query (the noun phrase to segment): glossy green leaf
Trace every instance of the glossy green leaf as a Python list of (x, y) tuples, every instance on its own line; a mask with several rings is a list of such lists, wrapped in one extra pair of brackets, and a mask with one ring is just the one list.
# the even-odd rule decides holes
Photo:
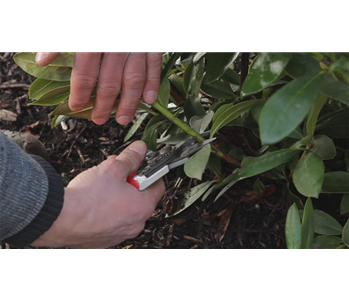
[(213, 117), (214, 113), (213, 111), (208, 111), (205, 116), (194, 116), (190, 119), (189, 123), (191, 127), (192, 128), (197, 132), (201, 134), (202, 133), (204, 132), (209, 125)]
[(183, 207), (171, 215), (172, 216), (174, 216), (180, 213), (186, 209), (190, 206), (204, 194), (210, 187), (215, 181), (209, 181), (200, 184), (194, 187), (184, 194), (184, 200), (183, 198), (184, 205)]
[(232, 53), (223, 52), (219, 53), (207, 53), (206, 56), (207, 61), (206, 72), (206, 78), (208, 83), (212, 82), (217, 79), (221, 77), (229, 68), (237, 58), (239, 53)]
[(342, 240), (347, 247), (349, 247), (349, 219), (348, 219), (344, 227), (343, 226), (342, 236)]
[(318, 236), (314, 238), (313, 245), (314, 249), (339, 249), (343, 247), (343, 243), (341, 238), (334, 236)]
[(247, 178), (252, 177), (270, 170), (291, 160), (299, 151), (290, 149), (283, 149), (268, 153), (267, 153), (259, 157), (246, 157), (243, 159), (241, 168), (236, 170), (224, 180), (221, 184), (216, 187), (222, 188), (220, 192), (216, 197), (214, 201), (216, 201), (226, 192), (234, 185), (239, 181)]
[(289, 208), (289, 209), (287, 214), (285, 228), (285, 232), (287, 248), (290, 249), (300, 249), (301, 247), (301, 237), (302, 233), (301, 226), (301, 221), (298, 209), (295, 203)]
[(233, 86), (228, 83), (227, 83), (220, 81), (215, 81), (211, 83), (203, 83), (201, 87), (201, 90), (206, 94), (212, 97), (216, 98), (225, 99), (229, 99), (236, 98), (235, 92), (237, 87), (239, 86)]
[(160, 86), (158, 94), (158, 98), (157, 101), (159, 101), (162, 106), (167, 107), (169, 101), (170, 95), (170, 89), (171, 89), (169, 80), (166, 77), (162, 82)]
[(184, 167), (184, 171), (187, 176), (191, 178), (195, 178), (201, 180), (209, 159), (211, 151), (211, 147), (209, 144), (205, 146), (191, 157), (189, 159), (185, 164)]
[(41, 79), (36, 79), (31, 85), (29, 91), (29, 99), (36, 100), (43, 98), (43, 100), (46, 100), (61, 94), (64, 93), (69, 92), (70, 88), (70, 81), (56, 81)]
[(334, 172), (329, 172), (325, 173), (324, 180), (322, 188), (322, 193), (349, 193), (349, 172), (340, 171), (336, 171)]
[(285, 149), (270, 152), (258, 157), (246, 157), (243, 159), (241, 168), (238, 175), (242, 178), (246, 178), (254, 176), (262, 173), (272, 169), (289, 161), (300, 151), (297, 150)]
[[(290, 61), (286, 68), (287, 74), (294, 78), (297, 78), (304, 75), (316, 74), (321, 71), (319, 64), (314, 58), (308, 55), (293, 53)], [(331, 98), (345, 104), (349, 104), (349, 95), (348, 97), (349, 90), (349, 86), (346, 84), (334, 78), (332, 74), (325, 74), (323, 80), (321, 87), (321, 92)]]
[(313, 247), (314, 231), (314, 214), (312, 202), (310, 198), (309, 198), (306, 203), (304, 209), (301, 229), (302, 227), (301, 244), (301, 248), (304, 249), (312, 249)]
[(287, 186), (287, 199), (293, 203), (295, 203), (299, 209), (303, 209), (304, 207), (303, 203), (300, 198), (293, 193), (291, 191), (289, 188), (289, 183)]
[(315, 227), (314, 231), (319, 234), (326, 235), (340, 235), (342, 232), (342, 227), (338, 221), (328, 214), (322, 211), (318, 210), (314, 210), (314, 219)]
[(187, 120), (196, 115), (202, 116), (206, 113), (200, 101), (200, 97), (199, 93), (204, 74), (204, 60), (201, 60), (195, 65), (191, 62), (185, 70), (183, 83), (184, 91), (186, 92), (187, 98), (184, 104), (184, 110)]
[(74, 55), (70, 53), (63, 53), (55, 59), (52, 63), (47, 66), (39, 66), (35, 61), (35, 53), (31, 53), (19, 53), (14, 56), (14, 60), (23, 70), (31, 75), (42, 79), (58, 81), (68, 81), (70, 80), (73, 63), (74, 59)]
[(264, 102), (261, 100), (248, 100), (250, 101), (245, 101), (238, 104), (227, 104), (220, 107), (216, 112), (213, 118), (214, 121), (211, 130), (211, 134), (210, 132), (211, 137), (214, 136), (217, 131), (237, 118), (243, 114), (249, 111), (255, 105)]
[(261, 140), (263, 144), (274, 144), (286, 137), (301, 123), (312, 107), (314, 102), (318, 95), (321, 84), (321, 78), (320, 74), (315, 76), (305, 76), (296, 79), (285, 86), (272, 95), (262, 109), (259, 120)]
[(349, 212), (349, 194), (347, 193), (348, 194), (344, 194), (342, 198), (340, 208), (340, 212), (341, 214), (345, 214)]
[(224, 74), (222, 75), (221, 79), (225, 81), (234, 85), (240, 86), (240, 77), (232, 68), (228, 68)]
[(306, 153), (298, 162), (293, 172), (292, 176), (294, 184), (298, 191), (298, 192), (307, 197), (313, 197), (318, 198), (319, 193), (320, 193), (324, 178), (324, 172), (325, 170), (323, 161), (316, 155), (312, 153)]
[(268, 87), (276, 80), (277, 80), (284, 70), (289, 61), (291, 57), (291, 53), (259, 53), (251, 64), (249, 72), (245, 80), (242, 88), (241, 93), (243, 97), (260, 91)]
[(327, 136), (323, 135), (319, 135), (315, 136), (313, 141), (313, 145), (311, 149), (311, 152), (315, 154), (323, 160), (327, 160), (332, 159), (336, 156), (336, 148), (334, 143), (332, 139)]
[(124, 139), (124, 142), (127, 142), (135, 133), (141, 125), (146, 118), (147, 118), (148, 114), (149, 113), (143, 113), (136, 121), (131, 127), (126, 135)]
[[(93, 106), (93, 103), (94, 99), (91, 99), (84, 109), (79, 111), (73, 111), (69, 108), (68, 101), (66, 102), (64, 102), (57, 106), (53, 112), (50, 114), (53, 116), (59, 115), (70, 116), (76, 118), (91, 119), (91, 115)], [(119, 102), (115, 103), (118, 104), (118, 103)], [(116, 110), (116, 109), (117, 108), (113, 109)]]
[(157, 138), (158, 134), (159, 126), (161, 126), (161, 123), (156, 123), (151, 126), (147, 126), (142, 136), (142, 140), (146, 143), (149, 150), (155, 151), (157, 146)]
[(160, 83), (166, 78), (168, 74), (175, 64), (178, 59), (181, 55), (181, 53), (175, 53), (177, 52), (173, 53), (172, 53), (169, 59), (165, 65), (161, 73), (160, 82)]
[(309, 114), (309, 116), (306, 125), (306, 130), (307, 134), (312, 135), (314, 134), (316, 126), (317, 121), (321, 110), (325, 104), (327, 100), (327, 97), (320, 93), (313, 105)]
[(41, 99), (28, 103), (28, 106), (32, 105), (47, 106), (53, 106), (61, 103), (69, 98), (70, 93), (69, 91), (67, 92), (50, 97), (43, 96)]
[(319, 133), (335, 138), (349, 138), (349, 124), (348, 120), (349, 116), (349, 108), (345, 108), (343, 109), (334, 111), (321, 117), (318, 122), (316, 130)]

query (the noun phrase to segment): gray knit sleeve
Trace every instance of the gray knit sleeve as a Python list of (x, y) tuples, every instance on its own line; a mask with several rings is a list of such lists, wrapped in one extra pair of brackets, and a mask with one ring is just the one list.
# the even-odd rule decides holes
[(63, 204), (63, 186), (59, 177), (54, 170), (44, 159), (26, 154), (23, 150), (9, 140), (0, 132), (0, 241), (12, 241), (15, 246), (24, 246), (31, 243), (46, 231), (52, 224), (60, 212)]

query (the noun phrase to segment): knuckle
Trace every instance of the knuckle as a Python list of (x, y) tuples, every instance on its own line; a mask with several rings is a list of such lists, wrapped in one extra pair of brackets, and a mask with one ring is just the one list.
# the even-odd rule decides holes
[(160, 53), (149, 53), (148, 56), (148, 64), (153, 67), (160, 67), (162, 63), (162, 54)]
[(85, 74), (81, 74), (77, 76), (74, 82), (74, 84), (77, 88), (82, 89), (93, 89), (96, 83), (96, 82), (95, 78), (89, 75)]
[(124, 84), (125, 88), (130, 89), (141, 89), (143, 86), (145, 81), (145, 77), (143, 74), (139, 73), (131, 73), (124, 76)]
[(105, 83), (107, 84), (102, 84), (98, 85), (97, 94), (98, 95), (104, 97), (116, 97), (118, 94), (120, 90), (120, 88), (118, 85), (110, 83)]

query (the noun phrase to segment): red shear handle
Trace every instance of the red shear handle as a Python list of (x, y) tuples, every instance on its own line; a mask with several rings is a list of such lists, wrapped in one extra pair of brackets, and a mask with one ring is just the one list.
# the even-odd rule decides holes
[(137, 171), (134, 172), (130, 175), (127, 177), (127, 182), (129, 183), (138, 189), (139, 189), (140, 186), (139, 185), (138, 181), (137, 181), (133, 178), (137, 175)]

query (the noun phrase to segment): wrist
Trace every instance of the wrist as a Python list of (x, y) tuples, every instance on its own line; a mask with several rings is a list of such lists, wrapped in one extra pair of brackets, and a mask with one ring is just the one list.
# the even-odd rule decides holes
[(52, 247), (56, 248), (68, 246), (74, 242), (74, 234), (77, 230), (76, 231), (76, 227), (79, 222), (80, 217), (79, 213), (82, 205), (79, 205), (79, 199), (77, 196), (77, 192), (72, 188), (64, 188), (64, 200), (62, 209), (60, 213), (48, 231), (45, 232), (42, 236), (32, 243), (32, 246), (39, 247)]

